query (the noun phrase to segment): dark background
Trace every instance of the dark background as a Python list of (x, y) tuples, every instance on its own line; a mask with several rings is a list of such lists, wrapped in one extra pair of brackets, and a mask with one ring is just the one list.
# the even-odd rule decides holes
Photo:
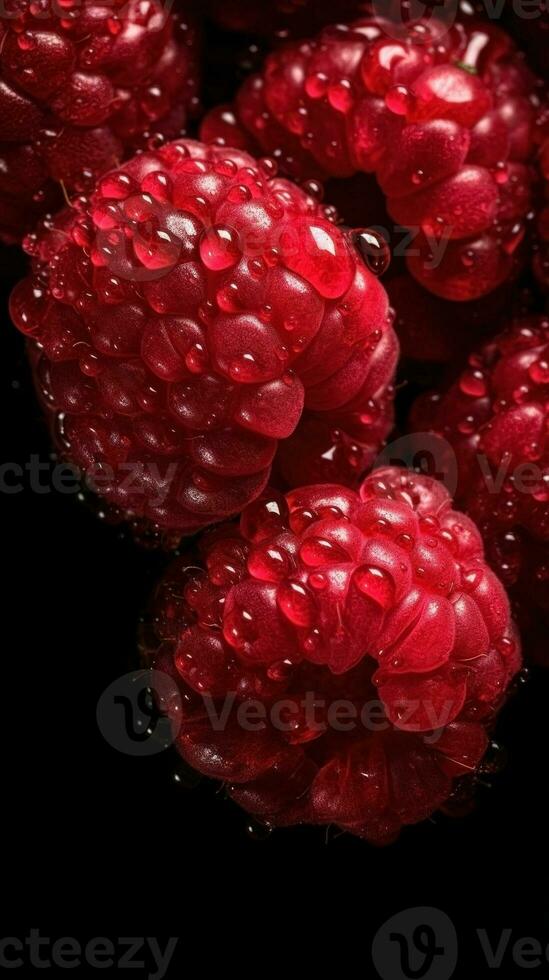
[[(176, 973), (183, 971), (191, 954), (201, 954), (204, 969), (227, 968), (233, 958), (254, 973), (275, 961), (278, 951), (304, 936), (310, 968), (316, 959), (327, 971), (326, 951), (330, 948), (344, 957), (339, 969), (350, 970), (346, 956), (359, 956), (361, 973), (371, 977), (370, 938), (388, 915), (410, 906), (433, 905), (447, 912), (457, 925), (461, 948), (459, 976), (465, 976), (466, 952), (476, 976), (484, 973), (474, 930), (512, 928), (514, 939), (527, 935), (548, 939), (547, 866), (549, 828), (547, 818), (549, 673), (535, 668), (502, 714), (495, 737), (507, 749), (507, 763), (499, 774), (485, 778), (473, 814), (460, 820), (440, 817), (404, 832), (397, 844), (379, 850), (354, 837), (305, 828), (275, 832), (267, 838), (248, 827), (247, 817), (206, 779), (191, 789), (173, 777), (179, 767), (172, 749), (150, 758), (132, 758), (115, 751), (103, 738), (95, 721), (98, 698), (111, 681), (137, 665), (136, 635), (139, 617), (166, 560), (159, 554), (138, 549), (126, 533), (104, 523), (74, 495), (33, 492), (24, 477), (22, 492), (0, 494), (3, 564), (3, 819), (5, 916), (2, 934), (25, 936), (32, 926), (51, 936), (180, 935)], [(2, 441), (0, 460), (25, 465), (34, 453), (47, 463), (51, 448), (25, 365), (23, 342), (3, 314), (0, 388)], [(2, 304), (23, 265), (15, 249), (1, 252)], [(249, 945), (255, 936), (264, 951), (260, 961), (250, 956)], [(297, 968), (292, 951), (284, 968)]]

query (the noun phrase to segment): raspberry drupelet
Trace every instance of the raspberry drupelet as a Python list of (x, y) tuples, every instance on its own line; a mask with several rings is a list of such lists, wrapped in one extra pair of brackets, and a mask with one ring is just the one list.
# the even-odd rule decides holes
[(18, 242), (40, 217), (63, 204), (62, 186), (70, 196), (88, 189), (101, 174), (113, 167), (150, 138), (159, 134), (172, 138), (182, 135), (188, 109), (197, 101), (196, 30), (180, 15), (172, 15), (159, 0), (5, 0), (0, 22), (0, 235), (6, 242)]
[(517, 608), (517, 617), (529, 641), (527, 648), (533, 656), (548, 664), (547, 635), (549, 624), (549, 319), (541, 316), (518, 320), (471, 358), (468, 368), (447, 391), (421, 396), (411, 412), (411, 429), (418, 431), (434, 431), (446, 440), (457, 458), (459, 483), (456, 500), (477, 524), (484, 539), (488, 561), (509, 590)]
[(25, 241), (33, 259), (31, 275), (14, 289), (10, 307), (14, 323), (30, 338), (38, 389), (54, 425), (59, 450), (82, 470), (104, 500), (130, 518), (151, 523), (163, 531), (189, 533), (239, 512), (267, 483), (278, 442), (292, 435), (303, 416), (309, 425), (329, 415), (364, 440), (348, 448), (369, 463), (392, 425), (392, 382), (398, 351), (384, 289), (367, 267), (353, 241), (328, 220), (321, 205), (297, 186), (275, 176), (276, 166), (269, 160), (257, 161), (244, 154), (190, 141), (176, 141), (142, 154), (102, 178), (90, 199), (64, 212)]
[(326, 30), (314, 40), (286, 45), (268, 56), (264, 72), (250, 77), (239, 92), (234, 108), (219, 107), (203, 122), (202, 139), (247, 147), (257, 144), (277, 159), (283, 170), (298, 178), (347, 177), (359, 171), (374, 173), (386, 197), (390, 218), (413, 233), (407, 260), (411, 273), (433, 293), (454, 301), (472, 300), (490, 292), (515, 274), (524, 262), (522, 244), (532, 206), (540, 87), (508, 35), (492, 25), (466, 21), (450, 26), (434, 19), (397, 24), (375, 16)]
[[(239, 525), (224, 525), (205, 533), (195, 555), (175, 560), (157, 591), (142, 639), (147, 663), (168, 676), (159, 693), (161, 708), (172, 718), (178, 750), (191, 766), (226, 783), (230, 796), (254, 816), (276, 827), (298, 823), (333, 824), (381, 845), (395, 839), (402, 826), (423, 820), (447, 802), (459, 778), (474, 773), (487, 747), (488, 735), (521, 659), (505, 590), (485, 562), (481, 537), (471, 519), (453, 510), (451, 498), (441, 482), (389, 466), (371, 473), (357, 492), (337, 485), (308, 486), (283, 495), (270, 491), (243, 512)], [(254, 705), (253, 725), (247, 725), (249, 701)]]

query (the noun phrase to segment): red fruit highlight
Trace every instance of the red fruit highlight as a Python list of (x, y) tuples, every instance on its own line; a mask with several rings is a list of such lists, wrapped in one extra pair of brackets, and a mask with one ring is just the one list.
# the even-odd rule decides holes
[(517, 608), (520, 622), (529, 638), (534, 656), (548, 664), (546, 636), (549, 619), (549, 320), (543, 316), (514, 321), (508, 329), (470, 358), (469, 365), (458, 381), (446, 391), (420, 397), (412, 410), (411, 427), (418, 431), (434, 431), (445, 439), (457, 457), (459, 484), (456, 500), (477, 524), (484, 539), (488, 561), (509, 590)]
[(104, 500), (127, 517), (143, 520), (163, 530), (188, 534), (241, 511), (266, 485), (278, 443), (299, 431), (300, 420), (339, 420), (364, 440), (357, 448), (365, 467), (391, 428), (392, 382), (398, 347), (388, 314), (387, 296), (350, 238), (328, 219), (321, 205), (297, 186), (276, 177), (273, 161), (257, 161), (243, 153), (182, 140), (139, 156), (101, 179), (95, 192), (76, 209), (66, 211), (25, 241), (33, 260), (32, 274), (15, 289), (10, 303), (14, 323), (31, 339), (38, 389), (55, 427), (58, 446), (65, 457), (75, 463)]
[(66, 193), (72, 196), (90, 190), (96, 179), (153, 137), (160, 135), (172, 138), (183, 133), (187, 112), (197, 101), (196, 31), (179, 15), (171, 14), (159, 0), (93, 0), (34, 3), (29, 0), (6, 0), (0, 20), (0, 154), (4, 161), (0, 177), (0, 237), (7, 242), (18, 242), (40, 217), (60, 206)]
[[(186, 761), (203, 773), (225, 781), (231, 798), (259, 819), (275, 826), (331, 823), (380, 845), (396, 838), (402, 826), (425, 819), (447, 801), (457, 778), (473, 773), (486, 749), (488, 732), (521, 661), (504, 588), (486, 565), (480, 534), (468, 517), (454, 511), (447, 490), (435, 480), (392, 467), (373, 472), (356, 492), (337, 485), (305, 486), (285, 496), (270, 491), (243, 511), (239, 526), (219, 527), (202, 537), (198, 557), (177, 559), (159, 587), (152, 610), (153, 624), (144, 641), (147, 660), (173, 680), (173, 695), (161, 703), (174, 722), (177, 748)], [(252, 726), (248, 725), (250, 699), (256, 709)], [(217, 728), (211, 719), (225, 718)]]
[(350, 25), (327, 28), (316, 39), (284, 46), (268, 56), (264, 72), (247, 79), (238, 95), (230, 124), (218, 112), (204, 121), (203, 138), (242, 145), (250, 138), (276, 158), (284, 171), (298, 178), (348, 177), (359, 171), (374, 173), (385, 195), (390, 218), (414, 232), (406, 257), (411, 273), (434, 294), (453, 301), (476, 300), (513, 278), (524, 262), (522, 245), (533, 200), (540, 87), (510, 38), (493, 25), (463, 21), (450, 27), (435, 19), (394, 23), (374, 15)]

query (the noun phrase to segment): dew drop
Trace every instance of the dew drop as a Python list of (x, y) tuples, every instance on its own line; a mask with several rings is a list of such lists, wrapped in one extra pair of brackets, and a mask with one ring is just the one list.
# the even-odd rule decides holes
[(459, 382), (459, 386), (464, 394), (474, 397), (482, 397), (486, 395), (487, 389), (485, 378), (482, 372), (478, 370), (467, 370), (462, 375)]
[(380, 233), (373, 229), (359, 229), (352, 232), (352, 242), (358, 251), (367, 268), (376, 276), (381, 276), (387, 269), (390, 263), (391, 255), (390, 248), (386, 240)]
[(253, 577), (262, 581), (277, 582), (288, 576), (292, 566), (291, 559), (287, 552), (275, 545), (265, 544), (254, 548), (248, 558), (248, 570)]
[(314, 621), (316, 611), (313, 597), (303, 584), (293, 581), (286, 581), (281, 584), (278, 590), (277, 597), (278, 607), (290, 622), (299, 627), (311, 627)]
[(311, 567), (316, 567), (348, 561), (349, 557), (348, 553), (339, 546), (328, 539), (317, 537), (308, 537), (303, 542), (300, 549), (300, 559), (307, 565)]
[(354, 581), (360, 592), (381, 606), (382, 609), (387, 610), (393, 605), (395, 590), (393, 581), (387, 572), (376, 566), (362, 566), (357, 568), (354, 574)]
[(200, 242), (200, 255), (206, 267), (212, 271), (221, 271), (232, 267), (238, 262), (241, 254), (239, 246), (238, 235), (233, 229), (220, 225), (205, 229)]
[(529, 375), (534, 383), (539, 384), (549, 384), (549, 361), (545, 360), (539, 360), (532, 363), (529, 368)]
[(208, 363), (208, 355), (202, 344), (194, 344), (189, 350), (185, 357), (185, 363), (188, 370), (194, 374), (201, 374), (206, 370)]
[(402, 85), (391, 86), (387, 92), (385, 98), (385, 102), (388, 109), (392, 112), (397, 115), (405, 116), (411, 109), (413, 102), (413, 96), (409, 89)]

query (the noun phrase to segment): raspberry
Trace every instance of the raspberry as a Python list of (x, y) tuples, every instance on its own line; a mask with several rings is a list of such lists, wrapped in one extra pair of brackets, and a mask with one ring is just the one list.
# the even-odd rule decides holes
[(238, 95), (232, 121), (227, 106), (205, 120), (201, 136), (208, 141), (238, 140), (243, 146), (247, 134), (277, 159), (285, 172), (297, 177), (347, 177), (358, 171), (375, 172), (393, 220), (414, 232), (407, 259), (411, 273), (433, 293), (451, 300), (468, 300), (487, 294), (515, 274), (522, 265), (526, 219), (532, 205), (538, 84), (508, 36), (494, 26), (460, 22), (451, 28), (434, 19), (397, 24), (375, 17), (328, 29), (312, 41), (286, 45), (269, 56), (263, 73), (249, 77)]
[(517, 607), (519, 619), (530, 640), (533, 652), (548, 664), (546, 637), (549, 619), (549, 320), (541, 316), (514, 321), (508, 329), (470, 358), (469, 367), (446, 392), (420, 396), (412, 412), (411, 425), (418, 432), (432, 430), (448, 441), (457, 459), (459, 483), (457, 501), (478, 525), (485, 542), (487, 557), (492, 567), (507, 587)]
[(61, 183), (69, 194), (83, 192), (95, 178), (114, 166), (145, 139), (159, 133), (172, 138), (181, 134), (187, 109), (195, 98), (196, 85), (192, 29), (166, 11), (159, 0), (63, 0), (59, 5), (52, 0), (7, 0), (0, 23), (0, 154), (4, 162), (0, 176), (0, 234), (5, 241), (17, 243), (38, 217), (62, 204)]
[(385, 291), (361, 259), (359, 251), (327, 217), (318, 202), (294, 185), (276, 177), (274, 162), (190, 141), (178, 141), (141, 155), (103, 177), (90, 199), (78, 209), (67, 210), (25, 243), (33, 258), (33, 273), (14, 290), (10, 307), (15, 324), (32, 339), (39, 391), (52, 417), (61, 452), (83, 470), (104, 500), (129, 516), (148, 521), (165, 530), (189, 533), (239, 511), (265, 487), (278, 442), (292, 435), (305, 409), (308, 420), (329, 416), (359, 428), (370, 455), (391, 428), (391, 381), (399, 348), (390, 322)]
[[(185, 760), (200, 771), (227, 783), (229, 794), (246, 810), (272, 825), (332, 823), (379, 844), (396, 838), (401, 826), (425, 819), (449, 799), (456, 779), (475, 770), (487, 747), (487, 735), (521, 659), (504, 589), (484, 560), (481, 537), (470, 519), (454, 511), (448, 491), (434, 479), (389, 466), (373, 473), (356, 492), (334, 484), (305, 487), (283, 496), (270, 491), (243, 512), (239, 524), (210, 530), (199, 543), (199, 559), (179, 558), (169, 570), (155, 597), (152, 626), (143, 633), (147, 661), (173, 680), (161, 704), (177, 726), (177, 746)], [(264, 711), (262, 728), (245, 729), (242, 706), (251, 700)], [(220, 717), (223, 704), (231, 706), (222, 728), (214, 728), (211, 718)]]

